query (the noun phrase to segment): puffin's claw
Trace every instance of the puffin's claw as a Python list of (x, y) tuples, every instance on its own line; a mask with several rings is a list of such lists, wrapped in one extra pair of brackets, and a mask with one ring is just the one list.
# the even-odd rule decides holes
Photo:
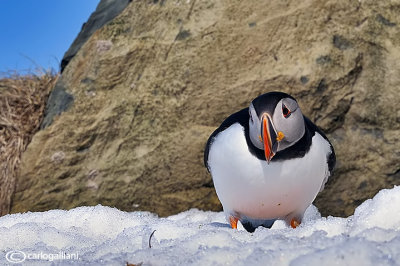
[(229, 221), (232, 229), (237, 229), (238, 218), (231, 215), (230, 217), (229, 215)]

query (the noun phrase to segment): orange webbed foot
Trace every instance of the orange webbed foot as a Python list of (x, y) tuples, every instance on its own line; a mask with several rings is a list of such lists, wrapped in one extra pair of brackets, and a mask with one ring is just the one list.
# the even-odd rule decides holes
[(239, 219), (238, 218), (231, 215), (230, 217), (229, 215), (229, 221), (232, 229), (237, 229), (237, 224)]
[(298, 219), (294, 218), (292, 218), (290, 222), (290, 226), (294, 229), (298, 227), (301, 223)]

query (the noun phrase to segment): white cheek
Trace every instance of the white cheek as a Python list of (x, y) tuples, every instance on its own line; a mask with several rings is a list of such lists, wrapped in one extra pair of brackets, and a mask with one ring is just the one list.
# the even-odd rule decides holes
[(298, 141), (304, 134), (304, 127), (305, 127), (301, 112), (300, 112), (295, 114), (293, 114), (288, 118), (284, 120), (286, 120), (284, 123), (282, 130), (285, 135), (285, 140), (291, 145)]
[(252, 141), (253, 145), (260, 149), (263, 149), (263, 144), (260, 140), (260, 133), (261, 133), (259, 125), (255, 120), (252, 124), (250, 121), (250, 132), (249, 132), (251, 143)]
[[(284, 138), (285, 142), (291, 142), (293, 139), (295, 130), (293, 128), (293, 124), (292, 117), (284, 118), (282, 114), (279, 114), (281, 117), (276, 118), (275, 123), (275, 129), (277, 132), (281, 132), (284, 134)], [(284, 148), (284, 144), (283, 146), (282, 144), (278, 147), (283, 148)]]

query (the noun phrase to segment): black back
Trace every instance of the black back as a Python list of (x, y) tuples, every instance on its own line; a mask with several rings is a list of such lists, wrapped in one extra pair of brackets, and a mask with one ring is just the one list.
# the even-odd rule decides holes
[[(315, 124), (310, 121), (307, 117), (303, 116), (305, 124), (305, 132), (302, 138), (293, 145), (281, 151), (277, 152), (271, 161), (277, 161), (303, 157), (309, 150), (311, 146), (312, 138), (317, 131), (330, 145), (331, 149), (331, 153), (327, 159), (329, 170), (331, 174), (336, 162), (335, 152), (332, 145), (324, 134)], [(230, 116), (212, 133), (207, 142), (204, 154), (204, 163), (208, 170), (209, 170), (208, 160), (209, 150), (214, 138), (220, 133), (235, 123), (239, 123), (243, 127), (247, 144), (250, 152), (259, 159), (266, 161), (265, 155), (264, 151), (253, 145), (250, 139), (249, 132), (249, 112), (248, 107), (240, 111), (235, 113)]]

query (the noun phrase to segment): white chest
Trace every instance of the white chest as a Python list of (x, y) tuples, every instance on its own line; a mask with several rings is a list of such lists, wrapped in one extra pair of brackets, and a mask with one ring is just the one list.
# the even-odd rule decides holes
[(217, 194), (226, 212), (239, 213), (246, 216), (259, 219), (265, 219), (282, 218), (291, 213), (302, 213), (312, 202), (320, 190), (325, 178), (328, 174), (327, 154), (330, 150), (330, 146), (323, 137), (316, 133), (313, 138), (309, 152), (304, 157), (288, 160), (268, 163), (258, 159), (250, 153), (245, 139), (243, 127), (237, 123), (217, 135), (210, 149), (208, 162)]

